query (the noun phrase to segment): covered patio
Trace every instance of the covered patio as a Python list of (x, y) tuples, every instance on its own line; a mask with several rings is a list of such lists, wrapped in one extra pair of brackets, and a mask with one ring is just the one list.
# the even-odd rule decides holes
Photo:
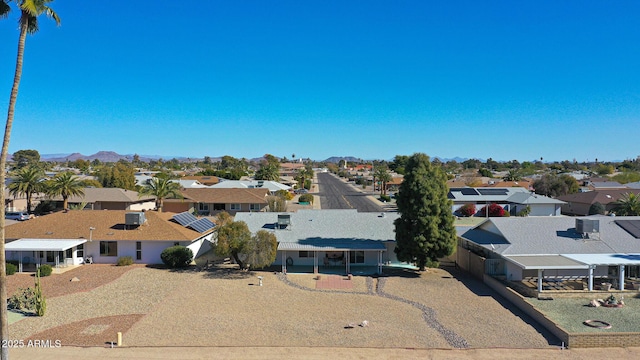
[[(379, 241), (369, 240), (356, 240), (352, 241), (325, 239), (316, 239), (303, 242), (282, 242), (278, 244), (278, 251), (282, 260), (282, 272), (305, 272), (335, 274), (366, 273), (372, 273), (381, 274), (383, 266), (383, 253), (386, 249), (385, 245)], [(292, 254), (298, 260), (298, 264), (294, 264)]]
[[(639, 282), (637, 268), (640, 264), (640, 254), (563, 254), (559, 255), (534, 255), (530, 256), (520, 255), (504, 256), (508, 263), (517, 267), (522, 271), (529, 270), (537, 270), (537, 291), (542, 292), (545, 288), (542, 283), (555, 282), (560, 282), (571, 279), (582, 278), (587, 279), (587, 291), (594, 291), (594, 279), (612, 279), (613, 289), (620, 290), (625, 290), (625, 282), (630, 281)], [(630, 267), (636, 267), (634, 277), (627, 276), (625, 270)]]
[(33, 264), (37, 266), (45, 263), (53, 265), (57, 268), (81, 264), (83, 260), (84, 244), (88, 241), (85, 239), (29, 239), (25, 238), (16, 240), (8, 243), (5, 246), (6, 257), (7, 261), (16, 261), (18, 264), (18, 272), (23, 272), (25, 265)]

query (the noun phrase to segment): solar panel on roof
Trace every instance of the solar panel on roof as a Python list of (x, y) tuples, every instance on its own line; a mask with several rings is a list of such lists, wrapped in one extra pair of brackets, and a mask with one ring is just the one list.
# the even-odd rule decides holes
[(188, 212), (182, 212), (184, 213), (180, 213), (173, 216), (172, 219), (179, 223), (181, 225), (186, 227), (188, 225), (198, 220), (194, 215)]
[(478, 192), (473, 188), (462, 188), (461, 191), (462, 194), (465, 195), (478, 195)]
[(616, 220), (615, 223), (621, 227), (626, 231), (636, 238), (640, 240), (640, 220)]
[(197, 231), (201, 233), (203, 233), (215, 227), (215, 224), (208, 219), (207, 218), (203, 218), (189, 224), (188, 226)]
[(508, 194), (508, 190), (506, 189), (486, 188), (488, 189), (478, 189), (478, 192), (482, 195), (506, 195)]

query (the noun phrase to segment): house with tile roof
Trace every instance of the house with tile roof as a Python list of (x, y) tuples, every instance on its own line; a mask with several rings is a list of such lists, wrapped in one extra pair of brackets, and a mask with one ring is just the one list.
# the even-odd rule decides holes
[(268, 189), (272, 195), (278, 191), (283, 190), (288, 191), (292, 189), (291, 186), (285, 185), (281, 183), (275, 181), (261, 180), (225, 180), (227, 181), (222, 181), (217, 184), (211, 186), (211, 188), (215, 188), (219, 189), (224, 188), (245, 188), (243, 189), (261, 188)]
[[(71, 205), (87, 204), (83, 209), (92, 210), (126, 210), (137, 211), (150, 210), (155, 208), (155, 197), (151, 196), (139, 196), (138, 192), (134, 191), (117, 188), (95, 188), (92, 187), (83, 189), (84, 195), (69, 196), (68, 203)], [(50, 198), (57, 203), (57, 208), (62, 209), (63, 200), (61, 196)]]
[(201, 215), (214, 215), (220, 212), (225, 211), (232, 215), (241, 212), (257, 212), (264, 211), (268, 205), (267, 197), (271, 194), (268, 188), (190, 188), (181, 190), (184, 199), (165, 199), (164, 206), (164, 211), (178, 213), (195, 209)]
[(492, 275), (500, 275), (511, 281), (518, 281), (528, 278), (536, 278), (538, 285), (538, 292), (543, 291), (542, 282), (576, 278), (588, 280), (588, 290), (593, 290), (598, 282), (609, 281), (618, 289), (628, 289), (631, 282), (640, 282), (640, 217), (623, 217), (593, 216), (580, 218), (560, 216), (556, 217), (537, 217), (491, 218), (472, 228), (459, 233), (459, 254), (461, 248), (466, 249), (485, 258), (486, 271)]
[(562, 214), (574, 216), (584, 216), (589, 215), (589, 210), (593, 204), (598, 203), (603, 205), (607, 213), (614, 209), (616, 206), (616, 202), (622, 198), (625, 194), (629, 193), (640, 194), (640, 189), (632, 189), (613, 189), (589, 191), (563, 195), (558, 197), (557, 199), (565, 202), (561, 207)]
[(174, 214), (151, 211), (143, 212), (134, 212), (119, 210), (89, 211), (72, 210), (58, 212), (5, 227), (6, 249), (6, 259), (18, 262), (21, 266), (31, 264), (50, 264), (55, 266), (78, 265), (90, 257), (94, 263), (114, 264), (121, 256), (131, 256), (136, 263), (153, 264), (162, 264), (160, 253), (169, 246), (180, 245), (189, 247), (196, 257), (209, 250), (213, 229), (209, 229), (205, 232), (200, 232), (180, 224), (172, 219)]
[(277, 258), (274, 264), (282, 267), (283, 271), (320, 273), (324, 272), (353, 273), (363, 272), (381, 273), (384, 264), (398, 263), (395, 253), (395, 231), (394, 220), (399, 217), (399, 213), (363, 213), (351, 209), (347, 210), (300, 210), (294, 213), (237, 213), (234, 221), (244, 221), (253, 233), (266, 229), (274, 233), (278, 242)]

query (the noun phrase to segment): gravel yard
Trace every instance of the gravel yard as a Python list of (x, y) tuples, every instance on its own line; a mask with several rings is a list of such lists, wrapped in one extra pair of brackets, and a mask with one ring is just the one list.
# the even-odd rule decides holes
[[(273, 272), (241, 272), (237, 270), (214, 268), (200, 273), (192, 270), (178, 271), (143, 267), (85, 266), (48, 279), (51, 287), (56, 282), (62, 289), (51, 291), (58, 296), (48, 295), (48, 309), (45, 317), (28, 317), (10, 325), (10, 338), (62, 340), (64, 345), (102, 346), (116, 339), (116, 332), (122, 332), (125, 346), (285, 346), (424, 348), (511, 347), (546, 348), (551, 343), (520, 315), (505, 308), (506, 304), (483, 285), (459, 273), (436, 269), (420, 274), (401, 272), (377, 279), (357, 276), (353, 278), (353, 289), (316, 291), (314, 275), (289, 275), (285, 278)], [(77, 276), (81, 281), (102, 278), (106, 285), (81, 290), (68, 280)], [(263, 276), (263, 286), (258, 286), (258, 276)], [(359, 326), (366, 319), (368, 326)]]

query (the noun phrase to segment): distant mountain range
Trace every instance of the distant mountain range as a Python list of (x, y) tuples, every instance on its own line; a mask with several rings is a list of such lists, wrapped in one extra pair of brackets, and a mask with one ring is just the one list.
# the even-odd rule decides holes
[[(57, 162), (74, 161), (80, 159), (89, 161), (98, 160), (101, 162), (116, 162), (120, 160), (132, 161), (134, 156), (133, 154), (119, 154), (113, 151), (100, 151), (91, 155), (84, 155), (79, 153), (65, 154), (41, 154), (41, 160), (44, 161)], [(203, 158), (192, 158), (181, 156), (174, 156), (170, 157), (157, 155), (138, 155), (141, 161), (146, 162), (159, 159), (170, 160), (174, 158), (182, 162), (193, 162), (203, 160)], [(341, 160), (345, 160), (348, 162), (359, 162), (368, 161), (351, 156), (333, 156), (322, 161), (324, 162), (338, 164)], [(456, 157), (450, 159), (437, 157), (433, 157), (443, 162), (454, 160), (454, 161), (461, 162), (468, 160), (465, 158)], [(222, 157), (211, 157), (212, 162), (219, 161)], [(249, 161), (259, 161), (263, 158), (254, 158)], [(479, 159), (479, 160), (484, 162), (484, 160)]]

